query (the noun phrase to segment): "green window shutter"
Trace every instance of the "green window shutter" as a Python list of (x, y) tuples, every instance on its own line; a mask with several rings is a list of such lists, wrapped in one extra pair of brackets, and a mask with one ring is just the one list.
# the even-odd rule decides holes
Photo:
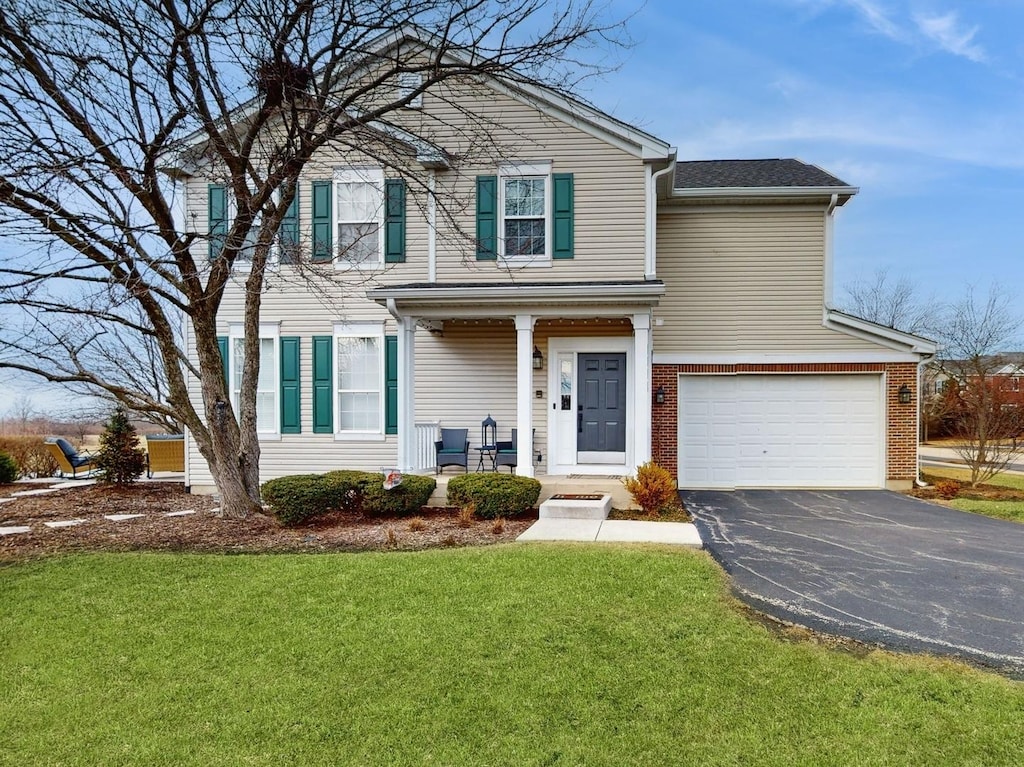
[(333, 338), (329, 336), (313, 336), (313, 400), (312, 404), (313, 428), (313, 433), (333, 433), (333, 361), (332, 356)]
[(477, 195), (476, 208), (477, 217), (476, 226), (477, 248), (476, 256), (477, 260), (497, 260), (497, 226), (498, 222), (497, 209), (497, 176), (476, 176), (476, 191)]
[(229, 341), (227, 336), (218, 336), (217, 341), (221, 358), (224, 378), (229, 397), (231, 389), (229, 367)]
[(228, 228), (228, 215), (227, 192), (226, 186), (210, 184), (208, 188), (208, 210), (209, 248), (208, 255), (211, 262), (221, 255)]
[(280, 403), (281, 419), (280, 430), (282, 434), (301, 434), (300, 408), (300, 337), (280, 337)]
[(574, 255), (574, 186), (573, 173), (553, 174), (552, 178), (553, 188), (553, 241), (552, 258), (557, 259), (572, 259)]
[(293, 264), (298, 262), (297, 251), (299, 240), (299, 190), (297, 186), (294, 196), (285, 213), (279, 229), (279, 243), (281, 250), (279, 257), (279, 263)]
[(332, 228), (332, 181), (315, 181), (312, 185), (312, 233), (313, 237), (312, 262), (328, 262), (332, 260), (333, 245)]
[(406, 186), (403, 178), (385, 180), (385, 263), (400, 263), (405, 261), (406, 255)]
[(385, 342), (386, 355), (385, 360), (385, 387), (386, 391), (385, 404), (385, 434), (398, 434), (398, 339), (396, 335), (385, 335)]

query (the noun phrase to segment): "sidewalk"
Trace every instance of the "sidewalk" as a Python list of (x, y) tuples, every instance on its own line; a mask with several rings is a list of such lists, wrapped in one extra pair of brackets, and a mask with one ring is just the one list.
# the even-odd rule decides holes
[[(921, 443), (919, 447), (919, 456), (921, 464), (932, 464), (966, 468), (966, 463), (955, 448)], [(1009, 464), (1004, 471), (1008, 473), (1024, 473), (1024, 455), (1017, 461)]]
[(547, 518), (540, 519), (518, 537), (516, 541), (570, 541), (593, 542), (640, 542), (679, 545), (698, 548), (703, 548), (703, 543), (695, 525), (688, 523), (643, 521)]

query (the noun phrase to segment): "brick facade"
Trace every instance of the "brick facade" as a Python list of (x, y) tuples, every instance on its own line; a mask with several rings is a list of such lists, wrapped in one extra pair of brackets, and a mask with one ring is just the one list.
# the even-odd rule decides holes
[[(818, 364), (745, 364), (733, 365), (709, 364), (654, 365), (652, 372), (653, 391), (663, 388), (665, 395), (665, 404), (654, 404), (652, 412), (652, 457), (659, 464), (668, 469), (678, 481), (678, 374), (746, 374), (769, 373), (783, 374), (816, 373), (885, 373), (887, 430), (886, 439), (886, 476), (888, 483), (903, 484), (914, 481), (917, 475), (917, 365), (912, 363), (822, 363)], [(898, 389), (905, 384), (912, 391), (912, 403), (899, 404)]]

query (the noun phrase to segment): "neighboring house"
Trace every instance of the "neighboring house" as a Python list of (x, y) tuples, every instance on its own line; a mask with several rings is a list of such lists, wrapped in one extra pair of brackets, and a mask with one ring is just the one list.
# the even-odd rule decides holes
[[(429, 91), (390, 139), (408, 143), (407, 165), (398, 173), (353, 150), (324, 153), (301, 180), (297, 205), (286, 227), (290, 240), (310, 242), (305, 256), (351, 275), (350, 290), (320, 289), (307, 280), (292, 279), (294, 256), (283, 257), (263, 299), (258, 417), (262, 478), (343, 468), (431, 470), (436, 426), (466, 427), (475, 447), (486, 415), (497, 420), (499, 441), (519, 429), (519, 475), (625, 475), (652, 458), (671, 470), (682, 487), (907, 487), (917, 475), (917, 386), (920, 364), (936, 351), (932, 342), (830, 310), (833, 212), (858, 192), (832, 175), (797, 160), (680, 162), (669, 144), (579, 103), (536, 89), (485, 81), (436, 99)], [(429, 144), (410, 138), (414, 128), (455, 99), (466, 114), (500, 115), (502, 154), (456, 166), (444, 134), (432, 134)], [(187, 180), (187, 217), (200, 232), (214, 231), (231, 206), (224, 186), (198, 176)], [(226, 374), (237, 392), (244, 270), (220, 310)], [(196, 492), (213, 488), (209, 471), (193, 442), (187, 453), (187, 482)], [(464, 203), (453, 222), (439, 215), (427, 190)], [(469, 249), (459, 230), (476, 236)]]

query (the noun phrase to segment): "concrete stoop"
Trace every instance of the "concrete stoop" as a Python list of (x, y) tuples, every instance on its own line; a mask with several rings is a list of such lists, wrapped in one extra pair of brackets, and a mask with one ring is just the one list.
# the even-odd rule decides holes
[(555, 495), (542, 503), (539, 508), (539, 519), (577, 519), (606, 520), (611, 508), (612, 498), (609, 493), (586, 496)]

